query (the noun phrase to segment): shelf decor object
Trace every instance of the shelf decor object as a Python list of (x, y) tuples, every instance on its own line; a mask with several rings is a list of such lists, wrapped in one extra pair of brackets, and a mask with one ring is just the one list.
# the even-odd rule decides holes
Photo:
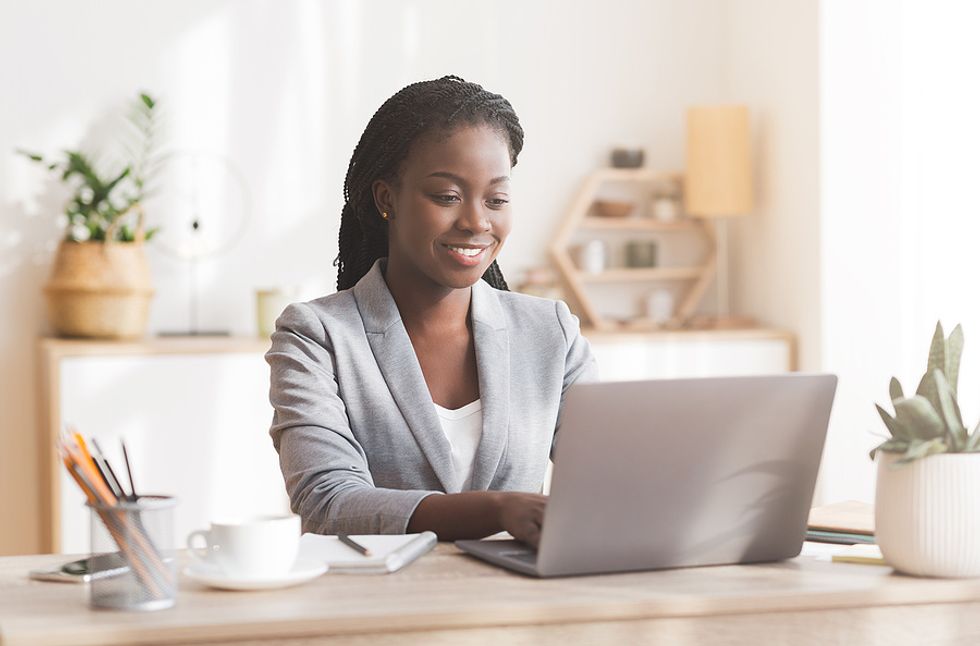
[[(652, 330), (681, 327), (691, 319), (714, 275), (716, 262), (715, 237), (711, 227), (699, 219), (681, 218), (668, 222), (635, 215), (627, 217), (605, 217), (594, 214), (605, 200), (598, 198), (604, 186), (615, 184), (648, 189), (664, 182), (680, 182), (681, 174), (647, 169), (603, 168), (587, 177), (560, 227), (551, 247), (551, 256), (572, 300), (586, 327), (598, 330)], [(703, 261), (691, 266), (622, 267), (608, 268), (599, 272), (587, 272), (577, 266), (572, 257), (573, 237), (579, 233), (589, 235), (635, 233), (641, 236), (682, 235), (693, 236), (705, 244), (707, 251)], [(618, 322), (603, 314), (590, 296), (588, 287), (596, 285), (646, 285), (654, 289), (676, 281), (680, 283), (683, 297), (679, 299), (675, 311), (667, 322), (659, 323), (649, 319), (641, 319), (627, 323)]]
[(687, 112), (687, 164), (685, 192), (685, 209), (690, 215), (713, 220), (717, 227), (718, 253), (717, 291), (718, 305), (716, 327), (733, 327), (744, 323), (739, 319), (731, 317), (729, 309), (728, 244), (727, 219), (750, 213), (754, 206), (750, 154), (749, 114), (746, 106), (709, 106), (690, 108)]
[(251, 217), (251, 197), (248, 183), (243, 173), (231, 158), (219, 153), (203, 150), (177, 150), (167, 157), (167, 172), (160, 180), (166, 190), (159, 193), (154, 205), (157, 210), (168, 214), (172, 225), (158, 237), (157, 247), (166, 255), (184, 265), (188, 273), (188, 328), (160, 332), (165, 336), (229, 336), (228, 329), (202, 328), (200, 321), (201, 304), (207, 305), (206, 281), (202, 281), (202, 266), (234, 248), (246, 233)]

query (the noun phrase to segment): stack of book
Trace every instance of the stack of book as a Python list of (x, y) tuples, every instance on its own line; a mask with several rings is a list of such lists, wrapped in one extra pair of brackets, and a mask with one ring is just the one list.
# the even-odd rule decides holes
[(846, 501), (825, 506), (813, 508), (810, 513), (806, 535), (806, 541), (847, 545), (875, 543), (874, 530), (874, 513), (872, 505), (856, 501)]

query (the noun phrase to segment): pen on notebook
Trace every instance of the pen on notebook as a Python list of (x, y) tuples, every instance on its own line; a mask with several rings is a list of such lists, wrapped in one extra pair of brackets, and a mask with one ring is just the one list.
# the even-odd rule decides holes
[(347, 535), (339, 532), (338, 538), (342, 543), (355, 550), (365, 556), (371, 556), (371, 553), (369, 549), (355, 541)]

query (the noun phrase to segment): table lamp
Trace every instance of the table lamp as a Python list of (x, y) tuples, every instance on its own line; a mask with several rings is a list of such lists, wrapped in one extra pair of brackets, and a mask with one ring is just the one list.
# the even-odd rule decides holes
[(730, 317), (729, 310), (727, 218), (748, 214), (753, 208), (753, 198), (749, 134), (749, 115), (746, 105), (692, 107), (687, 110), (687, 166), (685, 182), (685, 208), (689, 215), (713, 220), (716, 228), (718, 255), (717, 285), (718, 313), (715, 327), (731, 327), (747, 324), (749, 320)]

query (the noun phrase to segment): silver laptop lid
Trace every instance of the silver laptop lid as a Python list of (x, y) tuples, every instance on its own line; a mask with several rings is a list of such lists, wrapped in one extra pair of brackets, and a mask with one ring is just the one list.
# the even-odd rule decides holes
[(776, 376), (669, 380), (572, 385), (567, 395), (555, 455), (555, 467), (536, 566), (542, 576), (776, 560), (796, 556), (801, 548), (837, 380), (833, 375), (788, 374)]

